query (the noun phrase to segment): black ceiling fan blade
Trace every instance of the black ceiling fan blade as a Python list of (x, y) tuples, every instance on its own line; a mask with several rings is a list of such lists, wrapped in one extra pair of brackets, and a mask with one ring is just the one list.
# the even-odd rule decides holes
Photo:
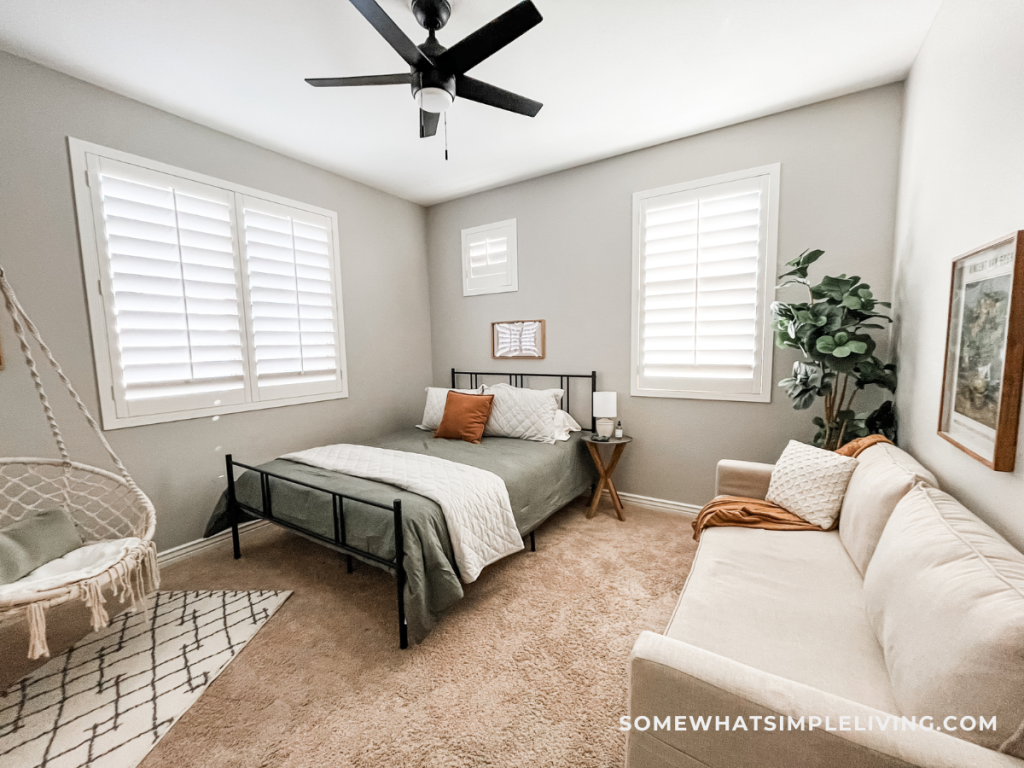
[(433, 137), (436, 133), (440, 116), (438, 113), (428, 112), (420, 109), (420, 138)]
[(457, 97), (466, 99), (497, 108), (533, 117), (539, 112), (544, 104), (484, 82), (460, 74), (456, 79), (456, 93)]
[(409, 65), (417, 69), (424, 69), (433, 68), (434, 64), (408, 37), (374, 0), (351, 0), (352, 3), (379, 33)]
[(543, 20), (538, 10), (531, 0), (524, 0), (518, 4), (454, 45), (438, 57), (437, 64), (442, 70), (454, 74), (463, 74), (493, 54), (513, 41)]
[(311, 85), (317, 87), (371, 86), (376, 85), (410, 84), (412, 80), (412, 74), (402, 74), (362, 76), (331, 78), (308, 78), (304, 80)]

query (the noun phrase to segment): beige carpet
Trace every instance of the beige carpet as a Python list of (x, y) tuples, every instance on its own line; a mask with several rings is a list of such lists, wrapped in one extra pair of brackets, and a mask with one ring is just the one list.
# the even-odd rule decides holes
[(645, 628), (661, 632), (678, 597), (695, 551), (688, 517), (627, 505), (627, 522), (616, 522), (606, 500), (597, 518), (587, 521), (581, 504), (572, 505), (549, 520), (538, 532), (538, 551), (518, 553), (488, 568), (423, 644), (402, 652), (397, 646), (394, 579), (360, 563), (352, 576), (346, 574), (342, 556), (273, 527), (243, 536), (243, 560), (233, 561), (228, 546), (219, 546), (164, 570), (162, 589), (291, 589), (294, 595), (142, 763), (142, 768), (201, 766), (387, 767), (394, 766), (621, 766), (625, 736), (617, 730), (618, 718), (626, 712), (626, 659), (637, 634)]

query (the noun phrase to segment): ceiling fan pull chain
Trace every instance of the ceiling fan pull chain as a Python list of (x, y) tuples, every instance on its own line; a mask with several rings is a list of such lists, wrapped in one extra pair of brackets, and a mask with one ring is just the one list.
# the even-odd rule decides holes
[(444, 123), (445, 145), (445, 160), (448, 161), (448, 147), (447, 124), (447, 111), (444, 114)]

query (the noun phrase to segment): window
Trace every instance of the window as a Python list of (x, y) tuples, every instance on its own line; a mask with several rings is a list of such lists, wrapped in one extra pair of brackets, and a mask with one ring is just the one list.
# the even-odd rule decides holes
[(462, 230), (462, 248), (464, 296), (493, 293), (518, 291), (516, 219)]
[(336, 214), (70, 138), (75, 191), (104, 428), (111, 429), (347, 396)]
[(772, 337), (767, 316), (775, 278), (779, 164), (634, 194), (633, 314), (631, 394), (641, 396), (770, 402), (771, 392)]

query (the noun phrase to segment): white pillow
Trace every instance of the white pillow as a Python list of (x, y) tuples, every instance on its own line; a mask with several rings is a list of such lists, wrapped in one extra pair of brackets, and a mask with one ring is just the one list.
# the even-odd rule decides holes
[(553, 444), (556, 437), (555, 415), (561, 401), (563, 389), (534, 390), (514, 387), (506, 384), (484, 386), (484, 394), (494, 395), (491, 413), (485, 428), (484, 436), (509, 437)]
[(830, 529), (839, 513), (847, 487), (857, 465), (857, 459), (843, 456), (806, 444), (791, 440), (773, 469), (766, 499), (825, 530)]
[(560, 409), (556, 411), (554, 422), (554, 436), (556, 441), (565, 441), (569, 440), (571, 433), (579, 431), (582, 429), (569, 413)]
[(417, 425), (417, 428), (429, 431), (434, 431), (438, 428), (443, 417), (448, 392), (453, 391), (468, 394), (483, 394), (483, 387), (472, 389), (453, 389), (426, 387), (427, 396), (422, 423)]

